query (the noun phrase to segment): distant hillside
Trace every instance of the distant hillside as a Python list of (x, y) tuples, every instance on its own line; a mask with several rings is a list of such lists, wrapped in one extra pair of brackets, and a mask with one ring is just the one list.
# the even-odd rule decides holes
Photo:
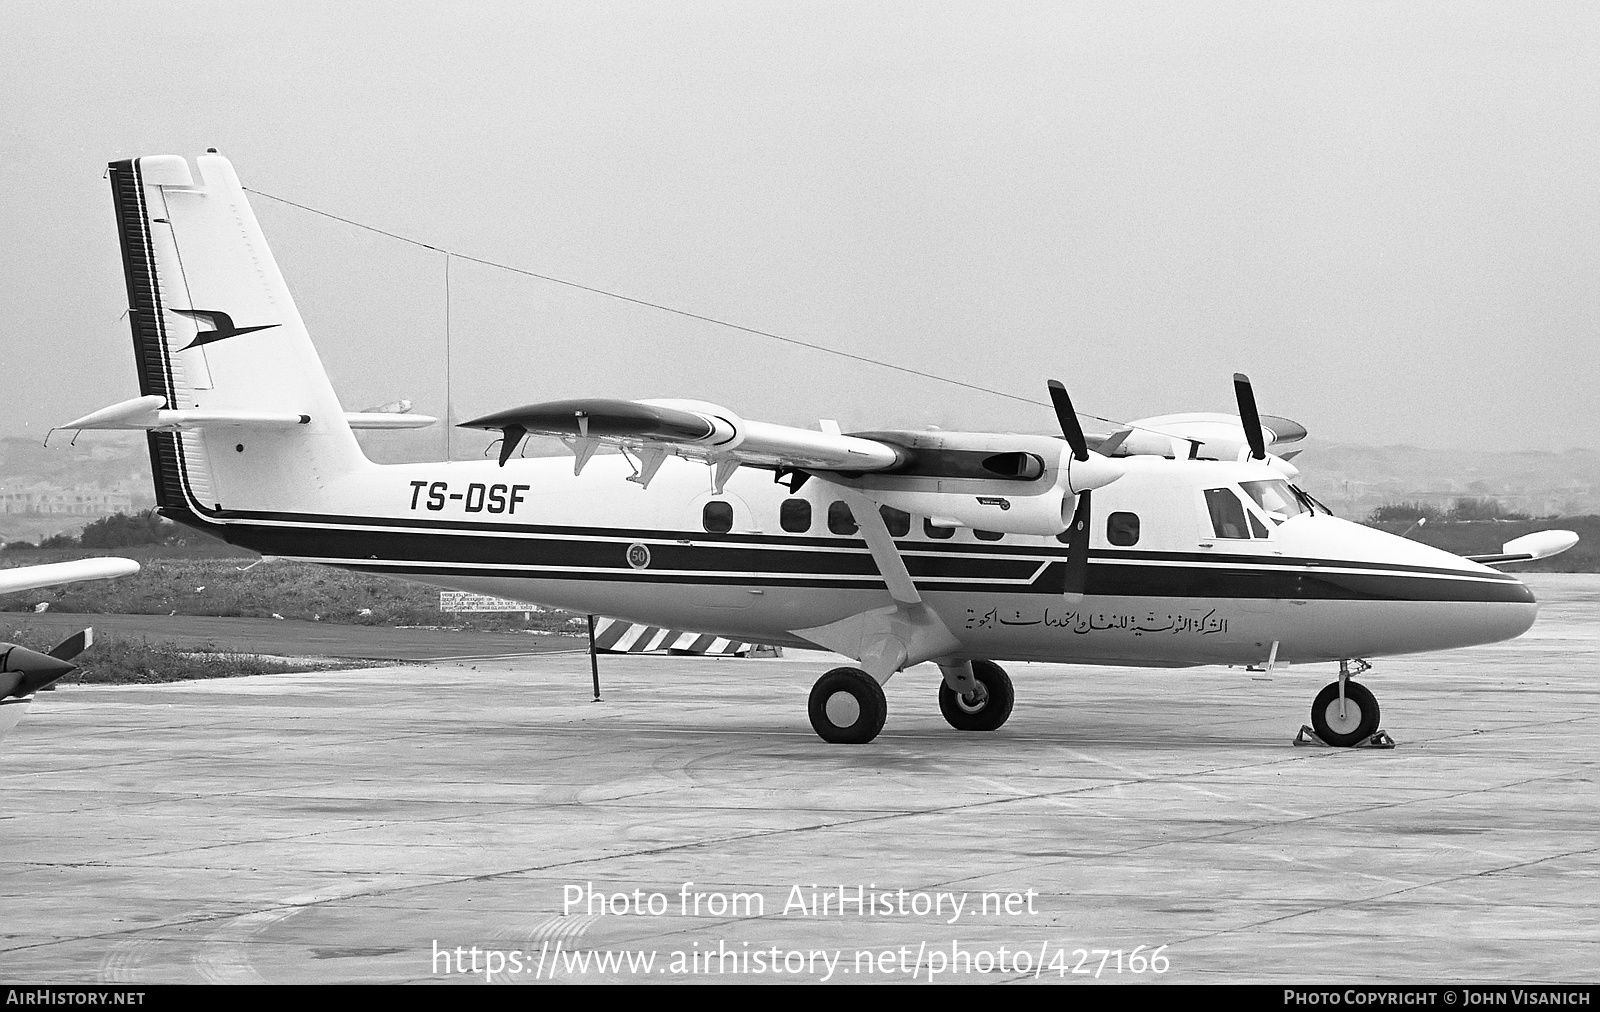
[(1381, 447), (1312, 443), (1295, 462), (1303, 471), (1299, 484), (1342, 516), (1360, 521), (1379, 505), (1418, 501), (1446, 507), (1461, 497), (1493, 498), (1509, 511), (1525, 512), (1533, 516), (1600, 514), (1600, 450), (1488, 452), (1428, 449), (1409, 446)]

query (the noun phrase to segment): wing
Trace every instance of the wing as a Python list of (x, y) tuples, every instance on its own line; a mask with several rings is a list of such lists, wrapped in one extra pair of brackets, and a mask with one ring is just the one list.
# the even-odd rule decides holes
[(1550, 557), (1573, 547), (1580, 538), (1574, 531), (1552, 530), (1532, 533), (1503, 544), (1501, 553), (1465, 556), (1471, 561), (1490, 566), (1532, 561)]
[(125, 558), (107, 557), (80, 560), (0, 570), (0, 593), (9, 593), (86, 580), (109, 579), (134, 573), (141, 569), (137, 562)]
[(695, 400), (624, 400), (586, 398), (527, 405), (464, 422), (461, 427), (502, 432), (499, 460), (502, 467), (528, 434), (560, 437), (575, 452), (577, 474), (600, 445), (616, 446), (634, 452), (640, 459), (639, 481), (646, 485), (661, 461), (669, 454), (713, 464), (725, 475), (741, 464), (777, 470), (787, 468), (829, 471), (869, 472), (893, 469), (904, 461), (904, 450), (876, 440), (743, 419), (724, 407)]
[(830, 421), (818, 431), (743, 419), (724, 407), (700, 401), (674, 400), (632, 401), (590, 398), (528, 405), (475, 419), (462, 426), (502, 433), (499, 460), (502, 467), (529, 433), (560, 437), (574, 452), (578, 474), (600, 445), (619, 446), (630, 454), (637, 472), (628, 479), (646, 487), (666, 457), (674, 455), (712, 465), (712, 484), (718, 495), (737, 467), (750, 466), (774, 471), (795, 492), (809, 476), (857, 490), (880, 505), (927, 518), (938, 526), (966, 526), (1005, 533), (1057, 535), (1074, 514), (1073, 496), (1117, 480), (1123, 467), (1083, 447), (1081, 458), (1066, 441), (1047, 436), (989, 433), (874, 431), (845, 435)]

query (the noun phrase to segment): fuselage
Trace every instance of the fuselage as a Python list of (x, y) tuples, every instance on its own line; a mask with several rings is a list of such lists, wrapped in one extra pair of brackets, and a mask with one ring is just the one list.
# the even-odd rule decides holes
[[(921, 516), (889, 515), (890, 532), (920, 592), (973, 658), (1168, 666), (1294, 662), (1377, 656), (1453, 648), (1515, 637), (1532, 625), (1537, 604), (1518, 579), (1445, 552), (1290, 504), (1282, 476), (1259, 464), (1132, 457), (1123, 478), (1094, 493), (1089, 579), (1082, 599), (1063, 598), (1052, 568), (1064, 565), (1067, 548), (1056, 539), (935, 526)], [(369, 466), (336, 477), (315, 490), (314, 503), (277, 512), (220, 510), (208, 517), (229, 540), (262, 552), (640, 622), (763, 642), (808, 646), (790, 631), (820, 626), (889, 603), (885, 584), (835, 487), (814, 479), (793, 493), (766, 471), (740, 468), (718, 494), (706, 466), (672, 457), (645, 489), (627, 479), (634, 469), (622, 455), (600, 455), (575, 476), (571, 457)]]

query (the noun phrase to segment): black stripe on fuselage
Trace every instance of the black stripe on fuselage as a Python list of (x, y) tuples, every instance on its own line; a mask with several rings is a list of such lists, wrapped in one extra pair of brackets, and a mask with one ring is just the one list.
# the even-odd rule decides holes
[[(713, 538), (697, 532), (626, 531), (598, 528), (530, 528), (507, 525), (521, 536), (460, 526), (443, 529), (412, 529), (404, 522), (367, 518), (362, 526), (342, 523), (316, 527), (240, 522), (226, 525), (228, 540), (268, 555), (290, 556), (392, 575), (602, 581), (657, 585), (742, 585), (766, 587), (872, 588), (882, 580), (863, 542), (852, 539), (787, 539), (753, 535)], [(1086, 592), (1096, 596), (1319, 600), (1533, 602), (1532, 593), (1507, 574), (1440, 570), (1320, 560), (1305, 566), (1274, 557), (1205, 557), (1192, 553), (1093, 551)], [(924, 580), (923, 591), (1058, 594), (1066, 548), (1015, 548), (999, 553), (989, 545), (938, 545), (906, 541), (898, 544), (913, 580)], [(628, 564), (627, 547), (634, 540), (649, 544), (649, 567), (636, 570)]]
[[(604, 527), (408, 517), (377, 517), (337, 514), (310, 514), (266, 511), (220, 510), (216, 515), (227, 522), (256, 521), (262, 526), (278, 526), (301, 532), (317, 527), (450, 533), (459, 536), (513, 535), (522, 538), (604, 539), (609, 541), (674, 542), (703, 546), (762, 547), (866, 552), (863, 540), (841, 536), (826, 537), (795, 534), (720, 533), (621, 527)], [(1091, 549), (1092, 559), (1129, 562), (1270, 567), (1274, 568), (1349, 569), (1519, 583), (1514, 575), (1494, 571), (1284, 556), (1152, 551), (1120, 549)], [(1018, 545), (896, 539), (896, 546), (903, 552), (976, 556), (1011, 556), (1039, 561), (1065, 557), (1068, 549), (1044, 544)]]

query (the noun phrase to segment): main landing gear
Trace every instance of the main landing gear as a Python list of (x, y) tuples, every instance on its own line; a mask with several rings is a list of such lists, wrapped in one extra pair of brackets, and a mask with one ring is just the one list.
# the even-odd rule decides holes
[[(886, 697), (879, 682), (860, 668), (842, 667), (830, 670), (817, 680), (809, 696), (808, 714), (815, 732), (827, 742), (841, 744), (862, 744), (872, 741), (884, 726), (887, 713)], [(1008, 674), (998, 665), (985, 659), (969, 662), (950, 662), (939, 690), (940, 709), (950, 726), (962, 731), (994, 731), (1003, 725), (1012, 713), (1015, 692)]]
[(939, 703), (942, 714), (952, 727), (966, 731), (993, 731), (1002, 726), (1010, 716), (1014, 703), (1014, 690), (1009, 675), (998, 665), (988, 660), (976, 660), (971, 663), (974, 686), (970, 691), (962, 692), (952, 687), (948, 678), (940, 684)]
[[(1339, 679), (1327, 685), (1318, 693), (1311, 707), (1312, 729), (1317, 741), (1334, 747), (1349, 747), (1364, 745), (1371, 747), (1392, 748), (1394, 743), (1379, 729), (1380, 709), (1375, 696), (1363, 685), (1350, 680), (1350, 661), (1340, 661)], [(1303, 728), (1295, 744), (1312, 744), (1316, 742), (1304, 740), (1307, 729)], [(1371, 666), (1358, 659), (1357, 675)]]
[(884, 692), (878, 681), (861, 669), (850, 667), (841, 667), (830, 670), (818, 679), (810, 693), (808, 711), (811, 724), (818, 735), (826, 741), (838, 744), (862, 744), (872, 741), (881, 730), (886, 720), (887, 706)]

